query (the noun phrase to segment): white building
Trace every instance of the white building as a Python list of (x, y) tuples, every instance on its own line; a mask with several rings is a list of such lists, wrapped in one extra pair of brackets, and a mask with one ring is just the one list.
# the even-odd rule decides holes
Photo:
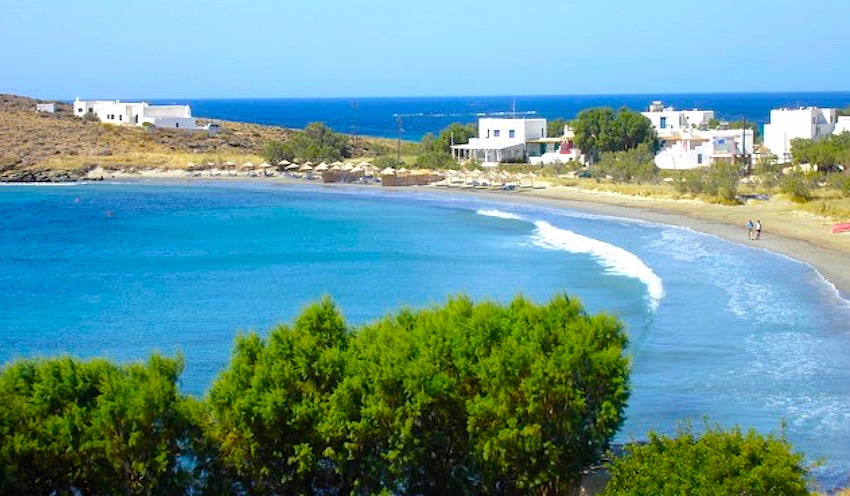
[(837, 121), (837, 110), (833, 108), (824, 108), (808, 107), (795, 109), (784, 108), (771, 110), (770, 117), (770, 123), (766, 124), (764, 130), (764, 144), (776, 158), (782, 163), (791, 161), (791, 140), (798, 138), (803, 138), (817, 141), (835, 132)]
[(850, 132), (850, 116), (838, 116), (835, 127), (832, 134), (840, 134), (844, 132)]
[(546, 119), (537, 118), (530, 119), (481, 118), (478, 122), (478, 138), (471, 138), (468, 144), (452, 145), (453, 156), (460, 161), (473, 159), (486, 165), (495, 165), (501, 162), (523, 161), (527, 158), (528, 142), (545, 138), (547, 124)]
[(714, 111), (701, 110), (697, 109), (689, 110), (676, 110), (672, 107), (664, 107), (661, 101), (653, 101), (649, 107), (649, 110), (641, 113), (650, 120), (653, 126), (660, 137), (665, 134), (671, 134), (683, 131), (707, 126), (710, 121), (715, 118)]
[(575, 147), (574, 140), (575, 136), (574, 132), (569, 125), (565, 125), (562, 136), (549, 138), (541, 138), (530, 140), (527, 144), (528, 161), (533, 165), (543, 164), (566, 163), (572, 161), (583, 163), (585, 157), (580, 150)]
[(54, 101), (50, 103), (36, 103), (36, 111), (38, 112), (55, 113), (57, 109), (57, 105)]
[(148, 123), (158, 128), (166, 128), (195, 130), (199, 129), (188, 105), (151, 105), (145, 102), (129, 102), (97, 100), (87, 101), (76, 99), (74, 103), (74, 115), (81, 117), (87, 114), (97, 115), (101, 122), (123, 125), (134, 125), (141, 126)]
[(670, 169), (681, 170), (707, 166), (721, 162), (734, 162), (742, 157), (745, 162), (750, 163), (753, 152), (753, 131), (749, 129), (745, 130), (704, 130), (692, 129), (674, 133), (668, 133), (659, 138), (660, 148), (655, 158), (656, 165), (661, 169)]

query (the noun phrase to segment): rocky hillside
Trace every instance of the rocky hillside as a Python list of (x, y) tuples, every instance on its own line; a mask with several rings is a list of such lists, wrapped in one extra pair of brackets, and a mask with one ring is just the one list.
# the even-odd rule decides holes
[[(224, 121), (199, 119), (199, 124), (216, 121), (222, 129), (215, 137), (206, 133), (121, 126), (87, 121), (74, 117), (70, 105), (60, 103), (56, 114), (35, 112), (36, 104), (43, 101), (0, 93), (0, 181), (72, 180), (99, 166), (108, 169), (134, 169), (156, 167), (171, 169), (183, 169), (190, 163), (214, 163), (254, 161), (261, 160), (260, 156), (265, 145), (270, 140), (286, 140), (293, 134), (292, 130), (279, 127)], [(377, 143), (384, 140), (360, 140), (363, 145), (354, 153), (359, 156), (368, 154), (370, 148), (385, 146)]]

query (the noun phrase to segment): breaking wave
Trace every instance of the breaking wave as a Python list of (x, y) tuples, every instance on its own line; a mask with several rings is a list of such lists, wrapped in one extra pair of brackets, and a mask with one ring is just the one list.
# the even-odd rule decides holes
[[(535, 231), (531, 242), (537, 246), (548, 249), (560, 250), (577, 254), (587, 254), (594, 258), (604, 268), (606, 273), (638, 279), (646, 285), (651, 309), (655, 311), (664, 295), (663, 280), (636, 255), (620, 247), (567, 230), (558, 228), (544, 221), (534, 221)], [(493, 209), (483, 209), (476, 211), (478, 215), (510, 220), (525, 220), (521, 216), (511, 213)]]
[(535, 221), (536, 232), (533, 241), (535, 245), (550, 249), (555, 249), (580, 254), (588, 254), (594, 258), (605, 268), (605, 272), (609, 274), (636, 278), (646, 285), (652, 311), (656, 310), (660, 301), (664, 295), (663, 280), (636, 255), (620, 247), (567, 230), (555, 227), (544, 221)]
[(523, 220), (522, 217), (515, 214), (501, 211), (493, 209), (483, 209), (476, 212), (476, 213), (483, 216), (492, 217), (503, 219), (512, 220)]

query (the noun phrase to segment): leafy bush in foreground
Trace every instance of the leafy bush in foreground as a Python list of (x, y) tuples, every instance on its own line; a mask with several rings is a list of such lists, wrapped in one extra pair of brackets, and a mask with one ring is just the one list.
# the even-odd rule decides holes
[(0, 377), (0, 476), (0, 494), (183, 494), (191, 482), (189, 471), (179, 461), (184, 454), (192, 422), (188, 415), (189, 407), (177, 390), (176, 381), (183, 367), (182, 359), (167, 359), (154, 355), (144, 364), (133, 364), (120, 367), (103, 360), (81, 361), (69, 358), (18, 361), (4, 368)]
[(519, 297), (507, 306), (491, 303), (474, 304), (465, 296), (450, 300), (446, 306), (420, 311), (404, 310), (355, 331), (348, 328), (328, 298), (306, 310), (293, 326), (275, 328), (265, 340), (253, 335), (239, 337), (230, 367), (214, 384), (209, 398), (215, 427), (210, 434), (221, 450), (220, 480), (231, 480), (234, 488), (263, 494), (308, 492), (322, 488), (355, 493), (406, 492), (414, 494), (491, 494), (502, 493), (551, 494), (571, 488), (584, 468), (596, 462), (622, 422), (628, 391), (628, 362), (623, 353), (627, 341), (620, 322), (609, 316), (588, 316), (577, 301), (562, 296), (541, 307)]
[(808, 469), (802, 465), (803, 455), (794, 452), (784, 436), (763, 436), (752, 430), (745, 433), (738, 427), (727, 430), (709, 425), (701, 436), (695, 435), (690, 427), (681, 429), (674, 438), (650, 433), (648, 443), (643, 445), (634, 443), (627, 446), (625, 455), (617, 459), (610, 465), (611, 479), (604, 494), (608, 496), (656, 496), (675, 495), (704, 496), (733, 495), (766, 496), (770, 495), (801, 496), (808, 495), (807, 482)]

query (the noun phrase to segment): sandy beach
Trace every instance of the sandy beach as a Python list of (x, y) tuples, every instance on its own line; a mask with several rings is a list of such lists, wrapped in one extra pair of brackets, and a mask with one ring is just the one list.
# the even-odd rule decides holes
[[(850, 233), (832, 234), (830, 228), (832, 222), (826, 219), (793, 211), (791, 203), (783, 200), (752, 201), (744, 205), (732, 206), (710, 204), (694, 200), (671, 200), (630, 196), (613, 193), (582, 190), (574, 187), (552, 186), (511, 192), (498, 190), (449, 188), (430, 186), (391, 189), (398, 192), (427, 190), (430, 194), (471, 195), (504, 202), (573, 209), (596, 214), (628, 218), (683, 227), (719, 237), (731, 242), (772, 251), (809, 264), (837, 289), (844, 298), (850, 299)], [(168, 180), (183, 179), (191, 181), (227, 180), (260, 181), (284, 184), (308, 184), (350, 189), (382, 186), (351, 184), (319, 183), (281, 176), (267, 177), (230, 176), (223, 172), (215, 176), (186, 177), (186, 171), (153, 169), (136, 173), (116, 172), (106, 175), (109, 180)], [(761, 220), (763, 228), (761, 240), (747, 240), (747, 219)]]
[[(717, 236), (731, 242), (776, 252), (811, 265), (846, 298), (850, 300), (850, 233), (832, 234), (830, 230), (831, 222), (827, 220), (792, 212), (790, 204), (779, 200), (736, 206), (717, 205), (694, 201), (649, 199), (609, 193), (584, 191), (558, 186), (515, 193), (476, 191), (480, 195), (506, 201), (574, 209), (597, 214), (637, 219), (652, 222), (685, 227), (701, 232)], [(747, 219), (761, 220), (763, 227), (761, 240), (747, 240)]]

